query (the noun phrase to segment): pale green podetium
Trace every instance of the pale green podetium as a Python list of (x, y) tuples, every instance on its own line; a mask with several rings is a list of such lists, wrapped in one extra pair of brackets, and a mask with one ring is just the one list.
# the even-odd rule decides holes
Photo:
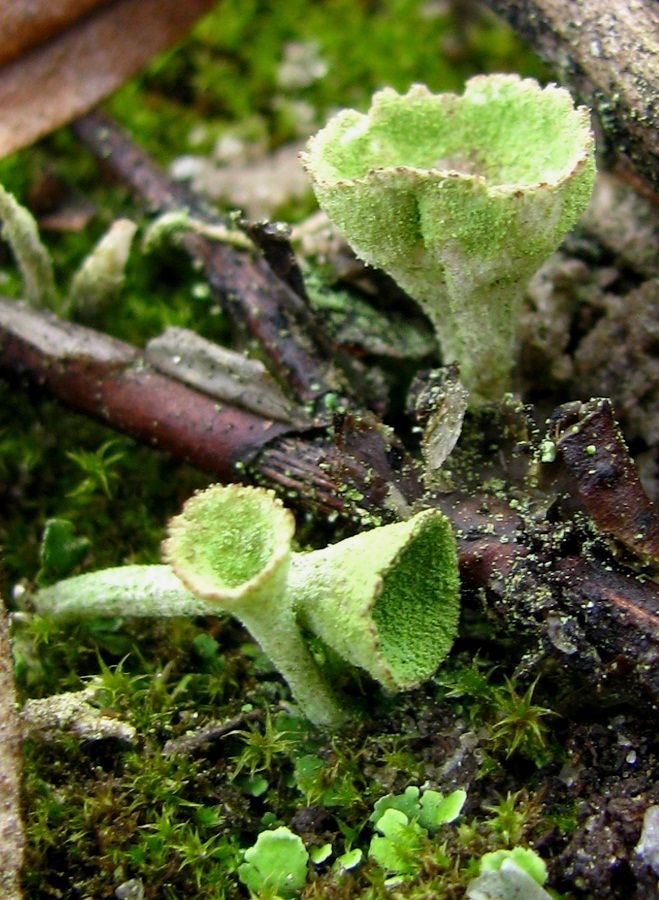
[(575, 107), (567, 90), (511, 75), (493, 75), (470, 78), (462, 95), (430, 93), (425, 86), (415, 85), (403, 96), (388, 88), (376, 93), (366, 116), (350, 109), (340, 112), (309, 142), (302, 156), (320, 205), (363, 260), (388, 272), (421, 305), (435, 326), (445, 364), (458, 362), (462, 380), (476, 401), (498, 399), (509, 389), (520, 307), (528, 280), (572, 228), (588, 203), (595, 177), (594, 144), (586, 107)]
[(459, 584), (456, 545), (449, 522), (439, 510), (427, 509), (406, 521), (372, 529), (321, 550), (304, 553), (292, 553), (293, 516), (270, 491), (234, 485), (216, 485), (192, 497), (171, 523), (163, 554), (169, 566), (129, 566), (70, 578), (36, 594), (36, 608), (55, 617), (181, 615), (215, 614), (223, 610), (233, 613), (247, 628), (286, 679), (295, 698), (312, 723), (334, 728), (346, 721), (346, 704), (336, 697), (324, 673), (308, 649), (305, 632), (315, 634), (348, 663), (362, 668), (391, 691), (411, 688), (431, 676), (450, 649), (457, 630), (459, 611)]

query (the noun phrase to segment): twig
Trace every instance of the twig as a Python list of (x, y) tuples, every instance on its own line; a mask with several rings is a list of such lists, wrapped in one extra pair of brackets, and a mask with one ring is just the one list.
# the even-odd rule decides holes
[(246, 723), (257, 721), (263, 717), (263, 709), (256, 709), (241, 713), (223, 722), (215, 722), (177, 738), (168, 740), (163, 747), (163, 755), (168, 756), (174, 754), (194, 755), (207, 752), (210, 745), (227, 736)]
[[(249, 473), (314, 507), (359, 522), (373, 512), (392, 518), (395, 512), (384, 504), (388, 490), (401, 480), (401, 475), (387, 468), (385, 454), (387, 447), (395, 450), (396, 442), (372, 423), (367, 438), (374, 452), (381, 445), (378, 478), (371, 462), (354, 460), (316, 427), (303, 428), (257, 414), (212, 397), (152, 369), (137, 348), (86, 327), (59, 320), (55, 315), (0, 297), (0, 371), (29, 378), (68, 405), (142, 441), (165, 450), (226, 481), (237, 480)], [(298, 435), (308, 433), (310, 440), (305, 441)], [(415, 481), (406, 473), (408, 487)], [(405, 457), (396, 449), (396, 459)]]
[(263, 445), (293, 429), (291, 425), (266, 419), (227, 403), (222, 403), (154, 371), (136, 348), (88, 328), (61, 321), (55, 316), (14, 301), (0, 298), (0, 368), (28, 376), (63, 402), (155, 447), (159, 447), (229, 480), (237, 478), (236, 463), (250, 460)]
[[(19, 149), (84, 112), (118, 87), (156, 53), (180, 39), (196, 19), (210, 8), (213, 0), (117, 0), (98, 2), (35, 3), (31, 0), (20, 2), (1, 4), (3, 51), (5, 40), (5, 26), (19, 25), (21, 7), (32, 21), (12, 49), (11, 42), (5, 54), (6, 63), (0, 68), (0, 157)], [(20, 48), (26, 48), (22, 55), (10, 58)], [(51, 11), (50, 16), (42, 9), (47, 6)], [(43, 37), (44, 43), (34, 46)]]
[(49, 39), (74, 23), (93, 8), (101, 5), (108, 0), (61, 0), (56, 5), (49, 0), (18, 0), (4, 7), (2, 20), (3, 40), (0, 50), (0, 63), (4, 63), (31, 48)]

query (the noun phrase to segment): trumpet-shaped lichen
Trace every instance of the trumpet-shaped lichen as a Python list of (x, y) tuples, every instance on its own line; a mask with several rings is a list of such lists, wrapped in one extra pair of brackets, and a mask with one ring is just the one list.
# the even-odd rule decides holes
[(495, 75), (470, 78), (463, 95), (431, 94), (423, 85), (415, 85), (403, 96), (388, 88), (376, 93), (366, 116), (349, 109), (339, 113), (308, 143), (303, 159), (319, 202), (362, 259), (387, 271), (424, 309), (436, 329), (445, 363), (458, 362), (462, 379), (477, 400), (498, 398), (508, 389), (521, 302), (528, 279), (556, 247), (587, 206), (594, 179), (593, 139), (586, 108), (575, 108), (568, 92), (551, 84), (543, 89), (536, 81), (512, 75)]

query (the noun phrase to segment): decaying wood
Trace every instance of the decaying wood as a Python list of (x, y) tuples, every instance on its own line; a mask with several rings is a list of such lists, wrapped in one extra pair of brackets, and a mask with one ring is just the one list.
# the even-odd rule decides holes
[(41, 313), (16, 301), (0, 299), (0, 354), (3, 368), (29, 377), (65, 403), (156, 447), (160, 447), (222, 478), (233, 479), (238, 474), (234, 464), (250, 460), (264, 444), (291, 430), (292, 426), (256, 415), (198, 392), (153, 370), (136, 348), (82, 326), (65, 323), (48, 313)]
[[(0, 157), (31, 143), (48, 132), (78, 116), (113, 91), (157, 53), (181, 38), (199, 16), (212, 6), (213, 0), (115, 0), (104, 4), (69, 0), (64, 8), (61, 3), (20, 3), (3, 3), (2, 36), (6, 62), (0, 68)], [(25, 21), (21, 24), (21, 11), (24, 19), (33, 11), (35, 31), (31, 33)], [(14, 45), (5, 45), (5, 25), (13, 28)], [(26, 52), (15, 55), (21, 43)]]
[[(607, 569), (581, 557), (568, 557), (558, 563), (555, 582), (560, 592), (559, 606), (572, 614), (586, 635), (590, 644), (606, 664), (605, 680), (613, 681), (629, 678), (655, 705), (659, 697), (659, 605), (656, 584), (642, 583), (628, 575)], [(580, 648), (568, 647), (568, 652), (574, 654)], [(588, 653), (579, 662), (585, 668)]]
[(3, 64), (35, 46), (40, 44), (73, 25), (77, 20), (94, 8), (108, 2), (108, 0), (61, 0), (57, 3), (53, 3), (49, 0), (15, 0), (4, 4), (0, 16), (0, 26), (2, 34), (2, 45), (0, 45), (0, 64)]
[(29, 379), (64, 403), (154, 447), (161, 448), (226, 481), (240, 480), (248, 472), (325, 513), (334, 513), (357, 523), (372, 512), (392, 519), (396, 512), (385, 503), (391, 492), (417, 484), (412, 474), (393, 471), (387, 461), (384, 448), (395, 450), (397, 462), (405, 457), (398, 443), (369, 423), (361, 455), (326, 439), (314, 438), (320, 429), (315, 423), (287, 423), (242, 408), (216, 394), (211, 396), (154, 370), (143, 353), (133, 346), (86, 327), (61, 321), (54, 314), (0, 297), (0, 371)]
[(639, 176), (655, 192), (659, 192), (659, 9), (654, 0), (580, 0), (486, 0), (489, 6), (511, 24), (555, 72), (560, 82), (570, 88), (579, 100), (594, 109), (603, 145), (613, 159), (617, 159)]
[(22, 765), (22, 756), (21, 752), (22, 736), (16, 705), (13, 671), (13, 661), (6, 620), (6, 611), (0, 599), (0, 894), (4, 900), (20, 900), (22, 893), (20, 887), (20, 873), (23, 857), (24, 841), (21, 808), (20, 788)]
[(108, 0), (58, 0), (57, 4), (49, 0), (14, 0), (3, 4), (0, 14), (0, 28), (3, 42), (0, 46), (0, 65), (16, 57), (27, 50), (44, 42), (72, 25), (80, 18), (94, 8), (108, 2)]

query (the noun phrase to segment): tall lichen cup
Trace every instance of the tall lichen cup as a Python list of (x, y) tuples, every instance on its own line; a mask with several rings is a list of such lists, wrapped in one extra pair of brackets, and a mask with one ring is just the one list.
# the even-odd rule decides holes
[(445, 364), (458, 362), (462, 379), (475, 401), (497, 399), (509, 388), (516, 347), (517, 323), (525, 286), (532, 275), (574, 225), (588, 203), (595, 177), (594, 146), (587, 108), (575, 108), (568, 92), (552, 84), (542, 89), (536, 81), (513, 75), (495, 75), (470, 78), (461, 97), (450, 93), (434, 95), (421, 85), (415, 85), (403, 96), (388, 88), (376, 93), (366, 116), (350, 109), (338, 113), (308, 144), (302, 156), (320, 205), (363, 260), (388, 272), (423, 308), (435, 326)]

